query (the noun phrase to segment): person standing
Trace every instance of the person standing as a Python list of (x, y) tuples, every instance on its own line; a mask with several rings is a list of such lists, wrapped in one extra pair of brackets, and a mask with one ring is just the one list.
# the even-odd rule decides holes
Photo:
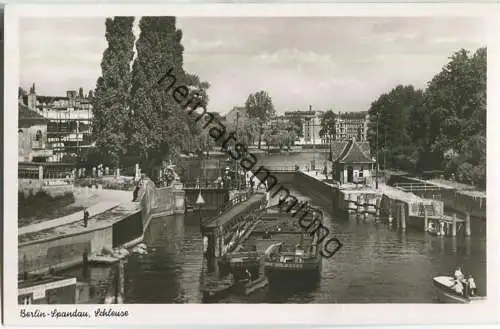
[(85, 228), (87, 227), (89, 218), (89, 213), (87, 209), (85, 209), (84, 212), (83, 223)]
[(460, 267), (458, 267), (455, 271), (454, 273), (455, 279), (462, 282), (464, 280), (464, 276)]
[(470, 296), (474, 296), (475, 294), (476, 289), (476, 285), (473, 277), (471, 276), (473, 275), (469, 275), (467, 280), (468, 290)]

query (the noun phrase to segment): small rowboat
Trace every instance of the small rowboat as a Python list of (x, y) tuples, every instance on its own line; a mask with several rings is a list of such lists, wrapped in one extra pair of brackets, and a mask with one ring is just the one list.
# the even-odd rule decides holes
[(438, 276), (433, 278), (433, 284), (437, 293), (437, 296), (440, 301), (447, 303), (467, 303), (474, 302), (479, 300), (483, 300), (486, 298), (483, 296), (476, 296), (468, 297), (462, 294), (457, 293), (452, 287), (453, 287), (455, 283), (455, 279), (453, 277), (445, 276)]

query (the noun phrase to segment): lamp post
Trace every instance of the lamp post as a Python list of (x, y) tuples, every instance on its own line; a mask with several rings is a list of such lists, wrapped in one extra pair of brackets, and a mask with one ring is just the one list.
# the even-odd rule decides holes
[(199, 192), (199, 193), (197, 198), (195, 204), (198, 208), (199, 219), (200, 227), (200, 232), (202, 228), (202, 222), (201, 209), (205, 202), (202, 196), (201, 191), (201, 186)]
[(378, 139), (379, 135), (379, 120), (380, 114), (378, 111), (377, 115), (376, 124), (376, 189), (378, 189), (379, 170), (379, 143)]

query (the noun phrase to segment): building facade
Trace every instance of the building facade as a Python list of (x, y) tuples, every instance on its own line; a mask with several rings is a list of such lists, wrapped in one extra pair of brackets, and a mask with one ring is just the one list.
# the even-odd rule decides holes
[(28, 109), (38, 114), (47, 119), (46, 140), (47, 148), (52, 150), (52, 154), (47, 161), (62, 161), (65, 155), (75, 156), (84, 149), (93, 147), (91, 139), (93, 114), (91, 101), (93, 96), (91, 90), (88, 95), (84, 95), (81, 87), (78, 93), (76, 90), (67, 91), (66, 96), (44, 96), (36, 94), (34, 83), (28, 94), (20, 96), (20, 103), (27, 106)]
[(325, 111), (311, 111), (289, 111), (284, 113), (284, 119), (290, 122), (295, 122), (300, 121), (302, 125), (302, 132), (303, 136), (299, 139), (298, 144), (303, 145), (317, 145), (324, 144), (324, 140), (320, 137), (321, 123), (321, 118)]
[(367, 112), (347, 112), (341, 113), (340, 111), (336, 117), (335, 140), (350, 140), (354, 139), (359, 142), (366, 141), (367, 139), (368, 126), (369, 120), (369, 116)]
[(375, 162), (370, 155), (370, 147), (368, 142), (357, 142), (354, 138), (352, 140), (342, 145), (343, 149), (333, 162), (333, 168), (334, 178), (341, 185), (349, 184), (349, 183), (370, 185), (371, 183), (375, 166)]
[(47, 141), (47, 124), (49, 120), (37, 113), (31, 110), (26, 106), (22, 104), (18, 104), (18, 162), (46, 162), (53, 154), (51, 149), (49, 149)]
[(224, 117), (225, 121), (236, 126), (237, 123), (242, 122), (241, 120), (247, 120), (249, 117), (245, 107), (233, 107), (233, 109), (227, 113)]

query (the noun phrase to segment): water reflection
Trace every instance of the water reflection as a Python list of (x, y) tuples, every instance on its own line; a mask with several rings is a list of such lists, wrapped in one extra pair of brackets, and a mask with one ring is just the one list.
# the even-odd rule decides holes
[[(332, 210), (330, 204), (312, 201), (313, 205), (322, 207), (325, 212), (325, 225), (333, 235), (343, 243), (343, 247), (333, 258), (323, 260), (321, 279), (316, 283), (296, 289), (265, 288), (247, 296), (231, 296), (219, 302), (244, 303), (334, 303), (395, 302), (424, 303), (433, 302), (434, 292), (431, 280), (434, 275), (447, 275), (458, 264), (462, 265), (465, 271), (473, 275), (480, 292), (486, 288), (485, 239), (481, 232), (485, 232), (485, 224), (480, 222), (474, 224), (471, 239), (458, 236), (454, 238), (433, 236), (420, 230), (409, 227), (406, 232), (398, 231), (396, 223), (388, 224), (385, 219), (378, 220), (349, 217)], [(176, 216), (154, 219), (145, 235), (149, 253), (145, 255), (132, 255), (125, 267), (125, 291), (127, 303), (201, 303), (200, 282), (202, 263), (202, 246), (198, 215), (190, 213), (185, 216)], [(310, 200), (305, 191), (291, 190), (301, 200)]]

